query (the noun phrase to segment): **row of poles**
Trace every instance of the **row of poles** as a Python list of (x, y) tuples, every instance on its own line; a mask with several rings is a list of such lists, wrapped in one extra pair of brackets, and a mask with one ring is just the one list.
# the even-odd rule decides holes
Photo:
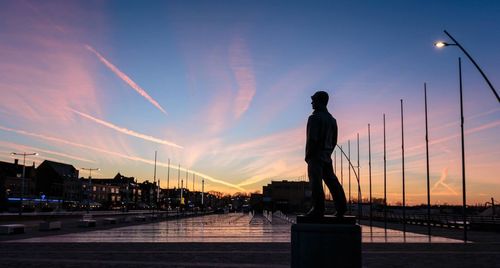
[[(154, 172), (153, 181), (153, 185), (156, 185), (156, 200), (160, 199), (159, 198), (160, 186), (160, 180), (158, 177), (158, 183), (156, 183), (157, 178), (156, 177), (156, 169), (157, 155), (157, 151), (155, 151)], [(180, 178), (180, 174), (181, 168), (179, 163), (177, 170), (178, 168), (177, 184), (177, 188), (180, 189), (180, 201), (183, 198), (184, 180)], [(170, 159), (168, 159), (167, 172), (167, 190), (170, 189)], [(201, 203), (203, 206), (204, 202), (204, 189), (205, 181), (203, 177), (201, 185), (202, 189), (201, 198)], [(193, 193), (195, 190), (195, 175), (196, 174), (192, 173), (192, 181), (193, 189), (192, 187)], [(188, 169), (186, 169), (186, 187), (188, 190), (188, 184), (189, 174)]]
[[(464, 133), (464, 120), (463, 97), (462, 71), (461, 60), (459, 56), (458, 60), (460, 107), (461, 145), (462, 179), (462, 210), (463, 232), (463, 240), (467, 243), (466, 191), (465, 158)], [(426, 179), (427, 201), (427, 231), (430, 239), (431, 234), (431, 223), (430, 225), (431, 214), (429, 156), (428, 116), (427, 95), (427, 86), (424, 82), (425, 129), (426, 159)], [(354, 172), (358, 183), (358, 197), (359, 215), (361, 218), (361, 190), (359, 176), (360, 172), (359, 155), (359, 132), (357, 135), (357, 147), (358, 151), (357, 156), (357, 174), (351, 162), (350, 149), (350, 140), (348, 140), (348, 154), (345, 154), (342, 147), (337, 145), (341, 152), (341, 157), (340, 161), (341, 167), (340, 172), (342, 185), (344, 185), (343, 180), (343, 155), (347, 159), (349, 166), (348, 182), (349, 200), (349, 212), (351, 209), (351, 170)], [(403, 233), (406, 234), (406, 201), (405, 162), (404, 121), (403, 99), (400, 100), (401, 124), (401, 153), (402, 185), (402, 205)], [(384, 195), (383, 200), (384, 228), (387, 232), (387, 165), (386, 142), (386, 117), (383, 113), (383, 146), (384, 150), (383, 157), (384, 166), (383, 171), (383, 187)], [(435, 44), (437, 47), (452, 46), (458, 46), (470, 60), (481, 74), (494, 94), (498, 102), (500, 102), (499, 96), (493, 86), (478, 65), (466, 50), (445, 30), (444, 33), (452, 39), (455, 43), (449, 43), (439, 42)], [(372, 226), (372, 183), (371, 146), (371, 133), (370, 124), (368, 124), (368, 159), (369, 181), (369, 204), (370, 212), (369, 216), (370, 226)], [(335, 172), (337, 172), (336, 163), (337, 163), (335, 150), (334, 157)]]
[[(351, 170), (353, 171), (358, 185), (358, 212), (360, 219), (362, 214), (362, 195), (360, 183), (360, 170), (359, 133), (357, 133), (357, 164), (355, 167), (351, 161), (351, 145), (350, 140), (347, 141), (348, 149), (347, 155), (341, 145), (337, 145), (341, 152), (340, 159), (340, 174), (341, 184), (344, 185), (343, 176), (343, 158), (345, 157), (348, 162), (348, 196), (349, 212), (351, 212), (352, 203), (351, 186)], [(429, 147), (428, 128), (427, 90), (427, 86), (424, 82), (425, 129), (426, 157), (426, 179), (427, 201), (427, 224), (429, 238), (431, 235), (431, 227), (430, 222), (431, 214), (430, 191)], [(401, 132), (401, 155), (402, 185), (402, 205), (403, 233), (406, 234), (406, 188), (405, 165), (405, 152), (404, 129), (404, 114), (403, 99), (400, 99), (400, 106)], [(387, 230), (387, 170), (386, 115), (383, 113), (383, 203), (384, 229)], [(369, 225), (373, 226), (373, 208), (372, 185), (372, 169), (371, 146), (371, 125), (368, 123), (368, 169), (369, 191)], [(464, 232), (464, 240), (467, 240), (466, 216), (465, 212), (466, 204), (465, 177), (463, 138), (463, 109), (461, 109), (461, 114), (462, 122), (461, 126), (462, 136), (462, 156), (463, 188), (463, 210)], [(337, 174), (337, 151), (334, 151), (334, 169)], [(462, 106), (462, 85), (460, 82), (460, 97)]]
[[(159, 200), (160, 188), (160, 178), (157, 179), (157, 151), (155, 151), (154, 167), (153, 184), (156, 188), (152, 189), (153, 192), (153, 196), (155, 196), (156, 200)], [(183, 198), (184, 180), (180, 178), (180, 174), (181, 168), (179, 163), (178, 168), (177, 187), (180, 191), (180, 201)], [(88, 187), (87, 191), (90, 191), (92, 171), (100, 170), (100, 168), (80, 168), (84, 170), (89, 171), (89, 180)], [(167, 190), (170, 189), (170, 159), (168, 159), (167, 174)], [(201, 189), (202, 187), (201, 200), (201, 204), (204, 205), (204, 191), (205, 181), (202, 177)], [(196, 174), (192, 173), (193, 190), (195, 192), (195, 175)], [(186, 169), (186, 187), (188, 190), (188, 176), (189, 174), (188, 169)], [(88, 202), (87, 207), (87, 213), (89, 213), (90, 205), (90, 198), (86, 201)], [(153, 201), (150, 197), (150, 204), (151, 206)], [(20, 213), (22, 213), (22, 209), (20, 209)]]

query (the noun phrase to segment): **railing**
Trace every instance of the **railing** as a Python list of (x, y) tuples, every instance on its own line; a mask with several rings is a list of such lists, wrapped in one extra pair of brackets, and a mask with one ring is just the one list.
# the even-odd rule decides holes
[(270, 223), (272, 224), (272, 219), (273, 215), (272, 211), (263, 210), (263, 215), (269, 222)]
[[(462, 215), (454, 214), (431, 214), (429, 220), (426, 213), (418, 213), (406, 214), (406, 218), (403, 218), (402, 213), (393, 211), (387, 211), (387, 218), (384, 218), (384, 212), (372, 212), (372, 220), (379, 221), (384, 221), (385, 219), (389, 222), (403, 223), (415, 225), (440, 227), (445, 228), (463, 229), (465, 225), (467, 229), (482, 230), (500, 230), (500, 217), (482, 216), (467, 216), (465, 224), (464, 223)], [(364, 212), (362, 218), (365, 219), (369, 219), (369, 212)]]
[(274, 212), (273, 215), (274, 216), (279, 218), (289, 223), (294, 224), (296, 223), (296, 220), (290, 217), (278, 210), (279, 211)]

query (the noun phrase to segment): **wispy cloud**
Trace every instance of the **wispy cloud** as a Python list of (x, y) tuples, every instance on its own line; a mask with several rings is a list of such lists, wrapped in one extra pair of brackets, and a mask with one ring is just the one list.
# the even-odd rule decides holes
[(62, 157), (80, 161), (92, 163), (95, 163), (95, 161), (80, 157), (64, 153), (51, 150), (44, 149), (37, 147), (29, 146), (15, 143), (9, 142), (0, 141), (0, 146), (1, 146), (15, 150), (29, 151), (46, 154), (60, 156)]
[(235, 38), (232, 43), (229, 50), (230, 60), (230, 66), (236, 80), (238, 87), (238, 89), (234, 105), (235, 113), (235, 117), (238, 118), (245, 113), (248, 109), (256, 92), (256, 86), (254, 74), (253, 72), (251, 59), (247, 48), (244, 42), (241, 38)]
[(183, 148), (183, 147), (179, 145), (172, 142), (154, 137), (133, 131), (126, 128), (124, 128), (94, 117), (85, 113), (69, 108), (69, 110), (85, 118), (112, 129), (124, 134), (139, 138), (145, 140), (174, 147), (177, 148)]
[[(50, 141), (64, 144), (87, 149), (110, 155), (117, 157), (124, 158), (129, 160), (136, 161), (144, 163), (151, 165), (155, 165), (155, 161), (131, 155), (128, 155), (117, 152), (106, 150), (100, 148), (78, 143), (66, 140), (59, 138), (26, 131), (17, 129), (7, 128), (9, 127), (0, 126), (0, 130), (11, 132), (24, 135), (38, 138)], [(240, 186), (230, 183), (226, 181), (215, 178), (197, 171), (188, 170), (196, 175), (204, 178), (210, 181), (220, 184), (243, 191), (246, 190)], [(168, 163), (156, 162), (156, 165), (164, 167), (169, 167)], [(170, 168), (175, 169), (179, 169), (179, 167), (170, 164)], [(185, 172), (188, 169), (180, 167), (180, 170)]]
[(448, 168), (444, 168), (442, 171), (442, 173), (440, 179), (435, 183), (431, 189), (431, 192), (433, 192), (436, 190), (438, 186), (442, 186), (446, 188), (449, 192), (450, 193), (454, 195), (458, 195), (458, 193), (454, 190), (445, 182), (447, 178), (448, 174)]
[(98, 52), (92, 47), (89, 45), (85, 45), (86, 50), (87, 49), (96, 55), (99, 60), (105, 65), (122, 80), (126, 83), (133, 89), (165, 114), (167, 114), (166, 112), (157, 101), (150, 96), (145, 90), (132, 80), (129, 76), (124, 73), (114, 65), (105, 58)]

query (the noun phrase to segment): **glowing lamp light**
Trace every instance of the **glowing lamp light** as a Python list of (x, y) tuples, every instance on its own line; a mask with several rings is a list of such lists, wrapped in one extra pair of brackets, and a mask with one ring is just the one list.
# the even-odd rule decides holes
[(441, 48), (447, 46), (448, 44), (444, 42), (440, 41), (438, 43), (437, 41), (434, 45), (436, 46), (434, 47)]

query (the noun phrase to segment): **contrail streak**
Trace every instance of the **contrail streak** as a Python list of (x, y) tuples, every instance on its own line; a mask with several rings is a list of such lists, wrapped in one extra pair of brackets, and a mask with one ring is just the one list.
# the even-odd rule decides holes
[[(153, 165), (156, 163), (152, 160), (150, 160), (134, 156), (127, 155), (94, 147), (88, 145), (82, 144), (77, 143), (54, 137), (29, 132), (22, 130), (20, 130), (4, 127), (0, 125), (0, 130), (11, 132), (33, 137), (65, 144), (73, 146), (87, 149), (127, 159), (141, 162)], [(242, 191), (246, 191), (245, 189), (237, 185), (224, 181), (214, 178), (205, 174), (190, 170), (190, 171), (195, 173), (195, 174), (204, 178), (210, 181), (231, 187)], [(168, 167), (168, 163), (157, 162), (156, 164), (164, 167)], [(186, 171), (186, 169), (173, 166), (169, 166), (174, 169), (179, 169), (182, 171)]]
[(92, 47), (89, 45), (85, 45), (86, 50), (87, 49), (96, 55), (100, 61), (110, 69), (116, 75), (131, 87), (137, 92), (165, 114), (167, 114), (165, 110), (161, 107), (159, 103), (155, 100), (142, 88), (136, 83), (128, 76), (120, 70), (114, 65), (105, 58), (98, 52)]
[(458, 195), (456, 191), (452, 189), (449, 185), (445, 183), (445, 181), (448, 175), (448, 168), (446, 168), (442, 170), (442, 173), (440, 178), (433, 186), (431, 190), (432, 191), (433, 191), (440, 185), (441, 185), (446, 188), (454, 195)]
[(143, 134), (130, 130), (126, 128), (120, 127), (113, 124), (94, 117), (92, 116), (76, 110), (69, 108), (71, 111), (85, 118), (112, 129), (122, 133), (142, 139), (153, 142), (170, 146), (183, 149), (183, 147), (179, 145), (169, 141), (164, 140), (147, 135)]
[(256, 92), (256, 84), (251, 62), (250, 56), (246, 47), (242, 39), (235, 39), (230, 48), (230, 67), (236, 79), (236, 83), (238, 84), (238, 91), (237, 95), (235, 99), (235, 106), (236, 118), (241, 117), (248, 109)]
[(9, 148), (15, 149), (20, 147), (30, 151), (40, 152), (42, 153), (60, 156), (63, 157), (90, 163), (95, 163), (95, 161), (76, 156), (71, 155), (55, 151), (42, 149), (40, 148), (24, 145), (15, 143), (7, 142), (1, 142), (0, 140), (0, 146), (3, 146)]

